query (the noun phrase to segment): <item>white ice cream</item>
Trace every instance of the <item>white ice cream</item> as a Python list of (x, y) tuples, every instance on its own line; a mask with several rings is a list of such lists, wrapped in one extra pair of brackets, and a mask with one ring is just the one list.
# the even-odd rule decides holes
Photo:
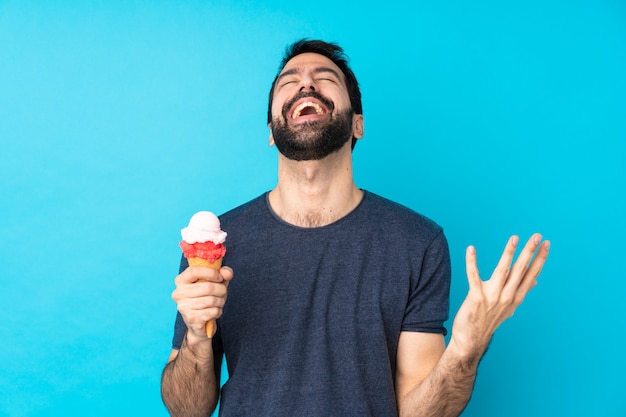
[(188, 226), (181, 230), (181, 234), (184, 241), (191, 244), (200, 242), (201, 243), (211, 241), (215, 244), (221, 244), (226, 240), (227, 233), (221, 230), (218, 217), (213, 213), (206, 211), (200, 211), (193, 215), (190, 220)]

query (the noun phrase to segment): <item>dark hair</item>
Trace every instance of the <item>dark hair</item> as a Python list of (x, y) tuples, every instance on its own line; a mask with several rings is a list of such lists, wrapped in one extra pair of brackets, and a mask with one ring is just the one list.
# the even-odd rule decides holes
[[(278, 78), (285, 65), (293, 58), (298, 55), (305, 53), (315, 53), (326, 57), (332, 61), (342, 71), (344, 75), (352, 109), (355, 114), (362, 114), (361, 94), (357, 79), (348, 64), (349, 59), (342, 49), (338, 44), (326, 42), (319, 40), (310, 40), (305, 38), (295, 42), (287, 47), (283, 57), (277, 74), (272, 83), (269, 95), (268, 114), (268, 125), (272, 120), (272, 115), (271, 110), (273, 99), (273, 92)], [(357, 139), (353, 139), (353, 147)]]

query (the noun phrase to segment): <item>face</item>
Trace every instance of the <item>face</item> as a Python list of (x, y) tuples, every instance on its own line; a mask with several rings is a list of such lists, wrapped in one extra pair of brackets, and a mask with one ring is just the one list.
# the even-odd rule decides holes
[(270, 143), (275, 143), (279, 151), (287, 158), (297, 160), (319, 160), (339, 150), (354, 137), (360, 138), (362, 134), (362, 115), (353, 115), (343, 73), (331, 60), (321, 55), (306, 52), (295, 57), (286, 64), (276, 81), (273, 93), (271, 130)]

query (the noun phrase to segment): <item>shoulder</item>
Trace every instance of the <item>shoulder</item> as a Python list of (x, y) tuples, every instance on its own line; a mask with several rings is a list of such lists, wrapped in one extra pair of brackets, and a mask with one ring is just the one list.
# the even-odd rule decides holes
[(378, 224), (388, 230), (401, 235), (406, 234), (413, 236), (420, 236), (423, 240), (427, 240), (431, 241), (437, 237), (443, 235), (443, 228), (431, 219), (406, 206), (366, 190), (363, 202), (368, 221)]
[(251, 236), (257, 237), (266, 232), (273, 224), (273, 216), (269, 209), (267, 201), (267, 192), (219, 216), (221, 228), (227, 233), (227, 241), (229, 249), (233, 248), (244, 242), (248, 242)]
[(230, 224), (248, 218), (257, 216), (265, 210), (262, 209), (266, 207), (266, 197), (267, 193), (265, 193), (241, 205), (226, 212), (219, 216), (220, 222), (223, 227), (226, 227)]

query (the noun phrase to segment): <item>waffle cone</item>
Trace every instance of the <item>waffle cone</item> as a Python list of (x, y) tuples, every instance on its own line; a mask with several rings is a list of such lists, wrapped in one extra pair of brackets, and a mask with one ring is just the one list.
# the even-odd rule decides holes
[[(187, 258), (189, 266), (202, 266), (211, 268), (217, 270), (221, 268), (222, 263), (222, 259), (221, 257), (211, 263), (206, 259), (195, 257)], [(216, 323), (214, 318), (205, 324), (205, 328), (206, 334), (208, 338), (212, 338), (215, 333), (216, 329)]]
[(207, 260), (202, 258), (194, 257), (186, 259), (188, 260), (189, 267), (190, 266), (203, 266), (208, 267), (214, 269), (219, 269), (221, 266), (222, 262), (222, 258), (218, 258), (218, 259), (211, 263)]

